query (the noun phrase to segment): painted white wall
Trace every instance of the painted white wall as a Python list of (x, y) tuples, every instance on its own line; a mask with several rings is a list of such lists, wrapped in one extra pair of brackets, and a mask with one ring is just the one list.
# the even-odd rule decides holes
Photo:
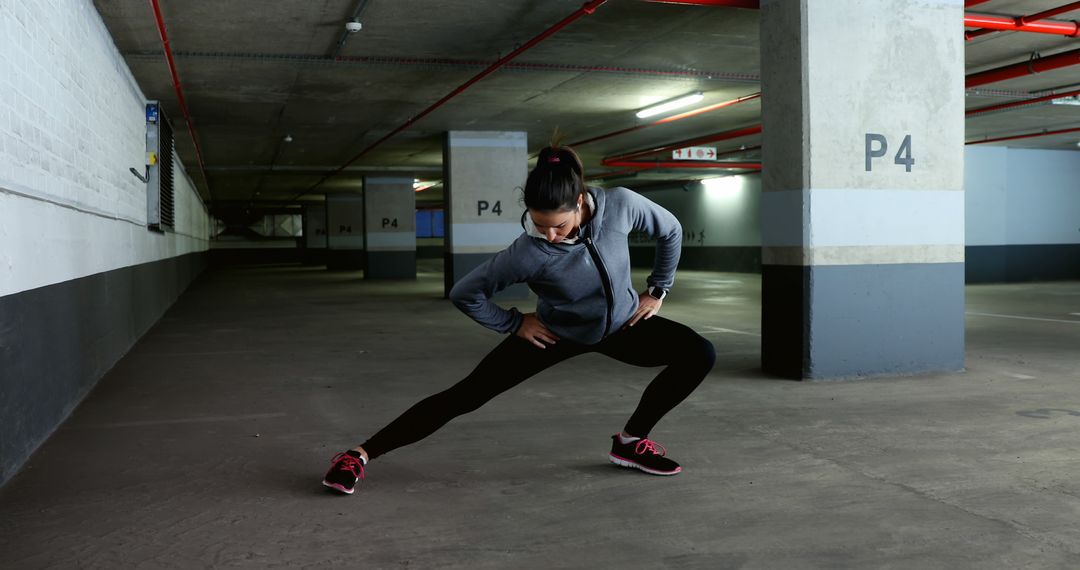
[[(692, 184), (687, 191), (678, 188), (643, 192), (643, 195), (672, 212), (680, 220), (684, 230), (684, 247), (751, 246), (761, 246), (760, 210), (761, 198), (761, 174), (725, 176), (705, 189)], [(633, 182), (628, 182), (627, 187), (633, 190)], [(649, 244), (633, 243), (638, 246), (652, 246)]]
[(966, 204), (966, 244), (970, 246), (995, 245), (1080, 244), (1080, 152), (1061, 150), (1014, 149), (1003, 147), (973, 147), (966, 148), (965, 170)]
[(208, 249), (208, 214), (182, 167), (176, 170), (176, 232), (163, 235), (147, 230), (146, 186), (128, 171), (131, 166), (141, 171), (145, 161), (145, 99), (90, 0), (66, 0), (60, 1), (0, 2), (0, 296), (71, 280), (76, 278)]

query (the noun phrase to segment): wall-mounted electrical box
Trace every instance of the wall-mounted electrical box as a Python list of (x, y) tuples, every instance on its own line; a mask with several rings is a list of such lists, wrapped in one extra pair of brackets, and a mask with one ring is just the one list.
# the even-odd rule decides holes
[(147, 191), (148, 227), (153, 230), (162, 232), (174, 229), (174, 205), (173, 128), (157, 101), (149, 101), (146, 106), (146, 140), (148, 173)]

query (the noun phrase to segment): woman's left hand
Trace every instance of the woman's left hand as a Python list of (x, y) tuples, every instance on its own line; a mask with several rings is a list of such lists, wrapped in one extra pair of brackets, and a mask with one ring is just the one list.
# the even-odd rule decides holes
[(662, 300), (657, 299), (653, 297), (647, 291), (639, 294), (639, 305), (636, 311), (626, 326), (632, 326), (642, 319), (648, 319), (658, 313), (662, 304)]

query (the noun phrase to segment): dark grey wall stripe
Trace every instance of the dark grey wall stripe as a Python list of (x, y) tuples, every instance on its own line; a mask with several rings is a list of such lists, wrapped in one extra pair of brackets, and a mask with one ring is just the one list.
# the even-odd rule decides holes
[[(1080, 244), (1051, 244), (1039, 245), (965, 246), (965, 283), (997, 283), (1060, 280), (1080, 280)], [(679, 269), (751, 273), (762, 273), (761, 258), (761, 248), (757, 246), (734, 246), (730, 247), (689, 247), (683, 249)], [(649, 247), (631, 247), (631, 262), (635, 268), (646, 268), (651, 266), (655, 250)]]
[(1048, 244), (1038, 245), (969, 246), (965, 248), (966, 266), (966, 283), (1018, 282), (1056, 280), (1080, 280), (1080, 244)]
[(175, 258), (120, 269), (14, 294), (0, 297), (0, 484), (6, 482), (36, 449), (68, 416), (99, 380), (165, 312), (206, 266), (206, 254), (194, 253)]
[[(761, 273), (761, 246), (700, 246), (698, 247), (686, 247), (682, 249), (679, 265), (679, 269), (751, 273)], [(652, 267), (656, 247), (635, 246), (630, 248), (631, 264), (635, 267)]]

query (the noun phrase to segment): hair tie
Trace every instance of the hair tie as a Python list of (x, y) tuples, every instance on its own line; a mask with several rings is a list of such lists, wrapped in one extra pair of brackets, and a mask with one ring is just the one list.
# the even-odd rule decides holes
[(548, 161), (550, 163), (561, 163), (560, 159), (557, 155), (553, 154), (549, 156)]

